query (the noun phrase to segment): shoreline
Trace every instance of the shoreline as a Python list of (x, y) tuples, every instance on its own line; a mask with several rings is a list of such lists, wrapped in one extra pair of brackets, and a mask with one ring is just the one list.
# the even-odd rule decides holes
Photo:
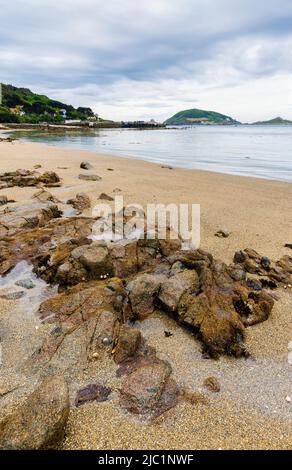
[[(124, 159), (130, 161), (136, 161), (141, 162), (146, 164), (148, 163), (157, 166), (171, 166), (172, 169), (179, 170), (199, 172), (205, 173), (213, 175), (222, 175), (230, 177), (247, 178), (254, 180), (262, 180), (270, 182), (278, 182), (290, 185), (292, 184), (292, 179), (289, 181), (281, 179), (274, 178), (270, 178), (263, 176), (246, 175), (242, 175), (230, 173), (226, 173), (222, 171), (213, 171), (205, 169), (193, 168), (189, 168), (180, 166), (176, 166), (175, 164), (168, 165), (167, 163), (163, 162), (152, 162), (146, 159), (142, 158), (135, 157), (134, 155), (123, 155), (116, 153), (100, 153), (96, 151), (86, 149), (81, 149), (77, 148), (71, 149), (68, 147), (59, 145), (51, 144), (47, 142), (35, 142), (21, 138), (16, 137), (16, 141), (26, 144), (38, 145), (65, 151), (86, 153), (100, 157), (105, 157), (120, 159)], [(11, 130), (6, 129), (6, 130), (0, 128), (0, 135), (10, 134), (7, 136), (10, 137)], [(16, 131), (12, 129), (12, 132), (33, 131), (33, 129), (20, 129)], [(72, 130), (80, 130), (76, 128)], [(128, 130), (133, 130), (131, 129), (125, 129)], [(13, 134), (11, 137), (13, 138)]]
[[(71, 407), (66, 439), (62, 445), (62, 449), (133, 449), (142, 448), (165, 449), (207, 449), (287, 449), (291, 448), (291, 406), (284, 398), (291, 395), (291, 367), (287, 360), (287, 346), (291, 336), (291, 314), (292, 302), (291, 291), (280, 288), (277, 292), (279, 298), (269, 319), (246, 330), (246, 344), (252, 355), (247, 359), (222, 356), (219, 360), (202, 359), (200, 343), (168, 317), (155, 315), (140, 323), (139, 327), (150, 346), (156, 348), (160, 358), (170, 361), (176, 381), (207, 395), (208, 404), (180, 404), (160, 417), (152, 424), (142, 422), (117, 408), (115, 400), (100, 404), (89, 404), (79, 408)], [(292, 187), (290, 183), (207, 172), (202, 170), (168, 169), (156, 164), (139, 160), (106, 156), (85, 151), (71, 150), (39, 144), (17, 141), (12, 143), (0, 143), (1, 172), (22, 168), (32, 170), (35, 165), (41, 165), (40, 172), (55, 171), (62, 179), (62, 187), (48, 189), (58, 200), (65, 201), (80, 192), (88, 193), (92, 205), (97, 204), (100, 193), (123, 195), (126, 204), (136, 202), (144, 206), (148, 203), (201, 203), (201, 246), (217, 258), (230, 263), (236, 250), (251, 248), (275, 260), (292, 252), (283, 245), (292, 241), (288, 239), (292, 222), (291, 202)], [(23, 315), (20, 299), (18, 308), (15, 302), (0, 300), (0, 323), (8, 328), (11, 321), (11, 338), (19, 338), (19, 346), (25, 342)], [(0, 194), (20, 202), (31, 197), (36, 191), (36, 187), (24, 188), (14, 187), (0, 190)], [(218, 377), (221, 387), (220, 393), (205, 392), (202, 386), (203, 380), (209, 376)], [(94, 380), (116, 380), (110, 371), (106, 371), (94, 365)], [(87, 182), (78, 179), (79, 173), (100, 175), (101, 181)], [(213, 235), (222, 228), (230, 232), (229, 238), (218, 238)], [(94, 165), (90, 171), (80, 170), (80, 163), (85, 160)], [(35, 317), (27, 315), (36, 336)], [(172, 338), (165, 338), (164, 330), (173, 332)], [(82, 215), (91, 215), (91, 209)], [(9, 337), (7, 328), (6, 341)]]
[[(220, 246), (224, 248), (223, 258), (230, 260), (236, 250), (247, 247), (251, 247), (260, 252), (265, 251), (267, 255), (276, 258), (280, 255), (291, 254), (284, 244), (292, 242), (288, 239), (289, 227), (292, 231), (292, 214), (290, 201), (292, 197), (292, 184), (288, 182), (268, 179), (173, 167), (173, 169), (163, 168), (163, 165), (142, 160), (101, 154), (93, 152), (47, 145), (43, 143), (30, 143), (17, 140), (12, 143), (0, 143), (0, 157), (2, 171), (12, 171), (20, 168), (31, 169), (36, 165), (42, 164), (42, 171), (56, 171), (63, 181), (62, 187), (51, 190), (54, 195), (63, 199), (75, 197), (76, 192), (84, 191), (88, 193), (93, 203), (98, 201), (97, 196), (103, 192), (113, 196), (116, 188), (120, 189), (126, 203), (139, 203), (143, 205), (150, 203), (189, 203), (201, 205), (201, 235), (202, 247), (212, 252), (220, 258)], [(102, 180), (98, 182), (85, 182), (78, 179), (78, 174), (83, 172), (80, 168), (80, 164), (84, 159), (93, 165), (93, 169), (84, 173), (100, 175)], [(9, 188), (6, 192), (9, 197), (17, 200), (25, 193), (32, 194), (34, 188)], [(223, 241), (214, 236), (215, 232), (222, 229), (227, 230), (232, 235)], [(5, 190), (1, 190), (0, 194), (4, 194)]]
[[(88, 152), (97, 156), (101, 155), (109, 157), (124, 158), (128, 160), (132, 160), (152, 163), (158, 165), (170, 166), (179, 170), (186, 170), (219, 174), (230, 176), (235, 176), (248, 178), (252, 178), (258, 180), (277, 181), (290, 184), (292, 183), (292, 176), (290, 180), (280, 174), (275, 176), (269, 173), (268, 175), (254, 174), (240, 166), (240, 161), (238, 168), (243, 170), (243, 172), (236, 171), (236, 165), (226, 172), (226, 167), (221, 170), (220, 165), (210, 170), (207, 168), (191, 168), (185, 161), (181, 167), (181, 162), (177, 160), (177, 163), (172, 161), (163, 160), (159, 161), (159, 157), (156, 162), (155, 154), (153, 161), (149, 160), (146, 156), (134, 151), (127, 153), (122, 149), (115, 151), (114, 149), (107, 153), (100, 149), (93, 150), (86, 148), (75, 148), (77, 147), (70, 148), (70, 145), (59, 145), (59, 142), (55, 143), (48, 142), (33, 142), (28, 138), (20, 137), (18, 141), (30, 144), (35, 143), (39, 145), (44, 145), (62, 150), (76, 151), (81, 152)], [(28, 130), (24, 129), (15, 130), (12, 129), (4, 131), (7, 134), (17, 138), (17, 133), (22, 131), (26, 132), (33, 131), (33, 129)], [(58, 135), (57, 128), (47, 131), (48, 135)], [(120, 131), (131, 130), (139, 131), (139, 129), (120, 129)], [(61, 133), (66, 132), (62, 128), (58, 129)], [(74, 128), (72, 132), (79, 132), (79, 129)], [(107, 131), (115, 131), (118, 129), (112, 128)], [(91, 133), (92, 132), (92, 128), (85, 131)], [(288, 169), (285, 174), (289, 174)], [(146, 149), (144, 153), (148, 153)], [(44, 136), (46, 133), (44, 129)]]

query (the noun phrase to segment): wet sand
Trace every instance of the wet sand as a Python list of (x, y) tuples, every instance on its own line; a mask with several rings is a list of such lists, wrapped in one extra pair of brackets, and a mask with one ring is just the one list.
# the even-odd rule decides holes
[[(203, 393), (209, 403), (192, 405), (183, 403), (159, 418), (153, 423), (143, 423), (118, 409), (116, 394), (108, 403), (83, 405), (80, 409), (72, 408), (64, 448), (103, 449), (172, 449), (176, 448), (193, 449), (233, 448), (248, 449), (292, 449), (292, 435), (291, 422), (292, 404), (285, 399), (292, 394), (292, 365), (288, 364), (288, 342), (292, 340), (292, 289), (279, 289), (277, 293), (280, 299), (275, 306), (271, 318), (266, 322), (247, 329), (247, 345), (251, 353), (250, 359), (222, 358), (218, 361), (202, 359), (199, 343), (188, 333), (177, 326), (173, 321), (158, 314), (145, 321), (140, 327), (149, 344), (157, 349), (159, 357), (170, 360), (178, 383)], [(48, 147), (43, 145), (16, 142), (0, 144), (0, 172), (19, 169), (31, 169), (39, 163), (43, 167), (37, 171), (54, 170), (62, 179), (62, 187), (49, 190), (59, 199), (64, 201), (80, 192), (88, 193), (94, 206), (101, 192), (105, 192), (112, 197), (116, 194), (123, 195), (126, 203), (201, 203), (201, 247), (208, 250), (216, 257), (230, 263), (236, 250), (248, 247), (276, 260), (285, 254), (291, 254), (291, 250), (284, 248), (284, 243), (292, 243), (292, 185), (287, 183), (189, 170), (160, 168), (161, 166), (140, 161)], [(36, 192), (35, 188), (9, 188), (0, 192), (17, 201), (26, 199)], [(15, 309), (20, 314), (21, 300), (16, 303), (2, 300), (0, 304), (0, 319), (2, 326)], [(203, 380), (209, 376), (217, 376), (222, 390), (216, 394), (203, 389)], [(80, 173), (100, 175), (103, 180), (96, 182), (85, 182), (77, 178)], [(232, 233), (225, 239), (218, 238), (213, 235), (220, 228)], [(93, 169), (89, 171), (80, 170), (80, 163), (83, 159), (92, 163)], [(13, 327), (22, 342), (20, 316)], [(165, 338), (164, 330), (171, 330), (174, 336)], [(109, 370), (107, 380), (114, 381), (113, 370)], [(96, 376), (103, 378), (103, 369), (96, 371)], [(116, 187), (122, 191), (115, 193)]]

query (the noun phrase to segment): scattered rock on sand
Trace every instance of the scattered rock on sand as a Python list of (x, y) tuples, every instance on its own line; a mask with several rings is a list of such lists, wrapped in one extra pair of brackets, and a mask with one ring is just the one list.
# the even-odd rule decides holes
[(54, 376), (46, 379), (39, 386), (13, 413), (2, 420), (0, 424), (0, 448), (4, 450), (35, 450), (53, 448), (63, 439), (69, 412), (69, 397), (67, 384), (62, 376)]
[(286, 242), (285, 247), (288, 248), (292, 249), (292, 243), (290, 244), (291, 243), (287, 243)]
[(213, 392), (217, 392), (217, 394), (220, 390), (221, 389), (220, 384), (217, 378), (212, 376), (206, 378), (203, 383), (204, 387)]
[(55, 172), (51, 171), (41, 174), (34, 171), (20, 169), (12, 172), (0, 173), (0, 182), (6, 185), (6, 187), (12, 187), (16, 186), (23, 187), (37, 186), (42, 184), (48, 187), (56, 187), (60, 186), (60, 178)]
[(97, 198), (100, 200), (112, 201), (115, 199), (105, 193), (101, 193), (99, 197)]
[(84, 193), (78, 193), (75, 198), (76, 199), (69, 199), (66, 203), (72, 205), (74, 209), (81, 213), (85, 210), (91, 207), (91, 203), (90, 199), (88, 195)]
[(173, 170), (173, 167), (169, 165), (162, 165), (161, 168), (166, 169)]
[(90, 175), (80, 174), (78, 177), (79, 179), (87, 181), (100, 181), (102, 178), (100, 176), (96, 175)]
[(89, 170), (93, 168), (93, 165), (90, 163), (86, 161), (83, 161), (82, 163), (81, 161), (80, 168), (85, 170)]
[(90, 384), (85, 387), (79, 390), (78, 390), (75, 401), (75, 406), (78, 407), (87, 402), (95, 401), (98, 402), (102, 402), (106, 401), (108, 397), (111, 393), (111, 389), (99, 384)]
[(215, 234), (216, 237), (223, 238), (228, 238), (230, 236), (230, 232), (229, 232), (225, 230), (218, 230)]

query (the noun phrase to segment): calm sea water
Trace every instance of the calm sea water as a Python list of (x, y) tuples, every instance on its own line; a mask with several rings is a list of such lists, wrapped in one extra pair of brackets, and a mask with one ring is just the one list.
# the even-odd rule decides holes
[(40, 142), (60, 147), (86, 150), (99, 153), (129, 157), (179, 167), (206, 170), (224, 173), (288, 181), (292, 182), (292, 126), (256, 126), (220, 127), (216, 126), (204, 127), (199, 126), (190, 128), (151, 130), (126, 130), (116, 129), (94, 130), (84, 133), (76, 132), (52, 134), (36, 131), (18, 132), (23, 139), (36, 142)]

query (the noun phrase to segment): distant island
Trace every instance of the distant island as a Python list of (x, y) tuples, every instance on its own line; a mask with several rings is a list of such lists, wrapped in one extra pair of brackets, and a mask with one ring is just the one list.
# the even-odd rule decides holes
[(280, 117), (279, 117), (266, 121), (259, 121), (252, 124), (254, 125), (292, 125), (292, 121), (284, 119)]
[(37, 124), (43, 122), (61, 124), (68, 120), (77, 121), (96, 121), (98, 118), (94, 113), (91, 108), (85, 107), (74, 108), (72, 105), (68, 105), (58, 101), (51, 99), (44, 95), (35, 94), (30, 90), (26, 88), (18, 88), (14, 86), (2, 84), (2, 99), (0, 102), (0, 123), (26, 123)]
[(204, 125), (228, 125), (241, 124), (239, 122), (229, 116), (212, 111), (208, 111), (194, 108), (192, 109), (181, 111), (177, 113), (173, 116), (164, 122), (165, 125), (193, 125), (197, 124)]

